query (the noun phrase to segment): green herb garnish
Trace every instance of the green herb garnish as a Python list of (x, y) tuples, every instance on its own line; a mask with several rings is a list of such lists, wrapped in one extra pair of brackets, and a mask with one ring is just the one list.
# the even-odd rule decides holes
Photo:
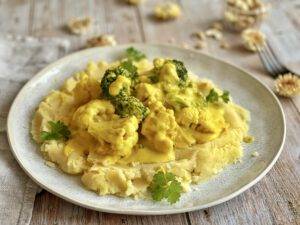
[(55, 121), (49, 121), (48, 123), (51, 129), (50, 132), (44, 131), (41, 132), (41, 136), (40, 136), (42, 141), (51, 140), (65, 139), (65, 140), (69, 139), (69, 137), (71, 133), (68, 128), (63, 122), (59, 121), (53, 122)]
[(121, 93), (115, 97), (112, 98), (111, 101), (115, 107), (116, 111), (116, 113), (122, 117), (126, 117), (134, 115), (137, 118), (142, 120), (149, 114), (149, 110), (140, 100), (133, 96), (128, 95), (124, 92), (122, 93)]
[(101, 80), (100, 86), (104, 97), (109, 99), (114, 97), (109, 94), (109, 86), (116, 80), (118, 76), (123, 76), (129, 78), (131, 81), (131, 86), (135, 86), (134, 85), (137, 80), (138, 76), (136, 68), (132, 63), (128, 61), (123, 61), (117, 68), (113, 69), (107, 69), (104, 74)]
[(172, 204), (178, 201), (183, 190), (181, 184), (176, 178), (174, 174), (169, 172), (165, 173), (162, 171), (158, 171), (153, 177), (153, 179), (149, 187), (152, 197), (154, 201), (160, 201), (165, 198), (168, 202)]
[(130, 73), (135, 75), (133, 76), (138, 76), (137, 71), (137, 67), (133, 65), (132, 61), (127, 61), (129, 60), (121, 62), (120, 66), (129, 72)]
[(229, 98), (229, 91), (224, 91), (222, 95), (220, 96), (225, 103), (228, 103), (230, 99)]
[(206, 101), (209, 102), (213, 103), (214, 102), (218, 101), (219, 96), (217, 92), (213, 89), (211, 89), (209, 93), (206, 97)]
[(139, 61), (144, 58), (146, 58), (146, 55), (138, 50), (132, 47), (130, 47), (126, 49), (126, 53), (128, 60), (135, 61)]
[(153, 83), (157, 83), (159, 81), (159, 77), (156, 75), (151, 75), (153, 76), (149, 76), (149, 78), (152, 84)]
[(225, 103), (228, 103), (230, 99), (229, 98), (229, 93), (228, 91), (224, 91), (222, 95), (218, 95), (218, 93), (213, 89), (211, 89), (209, 93), (206, 97), (206, 102), (208, 102), (213, 103), (218, 101), (220, 97)]
[(186, 68), (183, 62), (182, 62), (178, 60), (174, 59), (171, 61), (176, 67), (176, 71), (178, 76), (181, 81), (181, 82), (185, 83), (188, 77), (187, 69)]

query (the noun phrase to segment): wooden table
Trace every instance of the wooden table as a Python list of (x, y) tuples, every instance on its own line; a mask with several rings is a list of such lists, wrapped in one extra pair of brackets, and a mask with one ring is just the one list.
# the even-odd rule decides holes
[[(0, 0), (0, 32), (39, 37), (65, 37), (71, 40), (73, 49), (78, 49), (82, 47), (86, 39), (92, 36), (105, 33), (113, 33), (119, 43), (138, 42), (152, 42), (167, 43), (174, 39), (176, 44), (186, 43), (192, 46), (195, 42), (191, 37), (192, 32), (207, 28), (212, 21), (220, 18), (222, 10), (222, 4), (217, 0), (185, 0), (178, 1), (182, 7), (184, 14), (179, 20), (161, 23), (152, 19), (151, 14), (153, 6), (160, 1), (150, 0), (138, 7), (126, 5), (120, 0), (5, 0)], [(280, 98), (287, 120), (287, 138), (282, 154), (273, 169), (256, 185), (237, 197), (223, 204), (204, 210), (188, 213), (165, 216), (139, 216), (117, 215), (92, 211), (69, 203), (45, 191), (36, 196), (31, 225), (44, 224), (152, 224), (189, 224), (264, 224), (300, 224), (299, 179), (300, 143), (300, 103), (299, 98), (293, 99)], [(256, 54), (252, 54), (243, 50), (238, 35), (227, 33), (226, 37), (231, 45), (231, 49), (221, 49), (216, 41), (209, 41), (209, 46), (203, 51), (224, 59), (240, 66), (252, 73), (265, 83), (273, 87), (273, 81), (265, 72)], [(63, 27), (68, 20), (78, 16), (91, 16), (96, 23), (90, 34), (80, 37), (68, 34)], [(300, 2), (289, 0), (282, 1), (278, 0), (272, 0), (273, 7), (284, 9), (285, 4), (291, 3), (296, 4), (292, 12), (285, 11), (287, 18), (300, 29)]]

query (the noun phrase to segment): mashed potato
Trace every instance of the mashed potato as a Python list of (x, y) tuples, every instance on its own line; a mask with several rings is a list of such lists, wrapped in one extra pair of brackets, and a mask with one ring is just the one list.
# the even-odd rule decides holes
[[(118, 61), (110, 64), (105, 62), (90, 62), (85, 70), (79, 72), (66, 80), (60, 90), (55, 90), (48, 94), (40, 104), (33, 117), (31, 132), (35, 141), (41, 145), (41, 151), (46, 161), (54, 163), (66, 173), (79, 175), (85, 187), (102, 195), (112, 194), (125, 197), (130, 196), (136, 198), (149, 198), (148, 188), (153, 176), (158, 170), (162, 169), (173, 173), (181, 183), (184, 191), (188, 191), (190, 184), (205, 181), (221, 171), (226, 165), (236, 163), (243, 155), (242, 144), (243, 138), (247, 136), (249, 115), (246, 110), (230, 101), (226, 103), (220, 100), (213, 102), (207, 102), (206, 97), (213, 88), (221, 97), (222, 91), (209, 81), (205, 80), (193, 80), (189, 78), (182, 77), (173, 61), (161, 59), (155, 59), (153, 63), (145, 59), (134, 62), (138, 72), (138, 81), (133, 84), (127, 78), (119, 76), (109, 87), (109, 93), (115, 97), (121, 90), (125, 90), (140, 100), (148, 109), (147, 116), (142, 119), (135, 116), (120, 116), (112, 100), (105, 98), (100, 83), (104, 73), (108, 69), (115, 68), (122, 62)], [(61, 121), (67, 126), (71, 133), (68, 140), (41, 140), (41, 131), (49, 131), (49, 121)]]

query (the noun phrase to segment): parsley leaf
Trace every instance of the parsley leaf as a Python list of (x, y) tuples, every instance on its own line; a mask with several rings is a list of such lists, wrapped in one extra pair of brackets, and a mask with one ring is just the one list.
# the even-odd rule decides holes
[(137, 71), (137, 67), (133, 65), (132, 61), (124, 61), (119, 65), (130, 73), (136, 73)]
[(169, 172), (165, 173), (162, 171), (158, 171), (154, 176), (149, 188), (152, 195), (153, 200), (157, 201), (161, 201), (165, 198), (168, 202), (172, 204), (178, 201), (183, 190), (183, 189), (180, 182), (178, 181), (177, 180), (174, 174)]
[(138, 50), (132, 47), (130, 47), (126, 49), (126, 53), (128, 60), (135, 61), (139, 61), (144, 58), (146, 57), (146, 55)]
[(225, 103), (228, 103), (230, 99), (229, 98), (229, 91), (224, 91), (222, 95), (220, 96)]
[(149, 78), (152, 84), (153, 83), (157, 83), (159, 81), (159, 77), (156, 75), (151, 75), (153, 76), (149, 76)]
[(206, 97), (206, 101), (209, 102), (213, 103), (214, 102), (218, 101), (219, 96), (217, 92), (213, 89), (211, 89), (209, 93)]
[(180, 60), (173, 59), (172, 62), (176, 67), (176, 71), (178, 76), (183, 83), (185, 83), (188, 77), (187, 70), (183, 62), (179, 61)]
[(138, 77), (137, 67), (134, 65), (133, 65), (132, 61), (128, 60), (126, 61), (121, 62), (120, 67), (128, 71), (131, 75), (132, 81), (135, 82), (137, 81)]
[(209, 93), (206, 97), (206, 102), (210, 102), (213, 103), (218, 101), (220, 97), (225, 103), (228, 103), (230, 99), (229, 98), (229, 91), (224, 91), (222, 95), (218, 95), (218, 93), (213, 89), (211, 89)]
[(53, 121), (49, 121), (48, 123), (51, 129), (51, 131), (50, 132), (44, 131), (41, 132), (41, 136), (40, 136), (42, 141), (51, 140), (65, 139), (66, 140), (68, 139), (71, 133), (68, 128), (63, 122), (59, 121), (55, 122)]
[(179, 181), (175, 180), (171, 182), (167, 191), (167, 196), (164, 196), (167, 198), (168, 202), (170, 202), (172, 204), (178, 201), (180, 197), (182, 191), (182, 187)]

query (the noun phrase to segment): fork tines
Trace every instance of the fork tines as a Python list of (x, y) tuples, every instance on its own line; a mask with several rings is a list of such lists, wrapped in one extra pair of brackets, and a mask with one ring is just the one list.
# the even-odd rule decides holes
[(266, 41), (266, 45), (262, 48), (256, 46), (258, 50), (259, 56), (265, 68), (273, 77), (277, 77), (278, 75), (288, 73), (289, 71), (280, 61), (272, 49), (268, 41)]

